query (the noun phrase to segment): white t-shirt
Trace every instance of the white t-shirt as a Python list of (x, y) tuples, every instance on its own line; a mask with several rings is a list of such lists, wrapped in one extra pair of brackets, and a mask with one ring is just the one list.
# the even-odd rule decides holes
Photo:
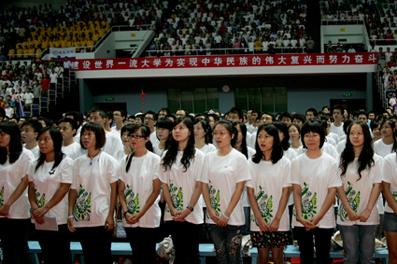
[(102, 150), (98, 155), (91, 159), (87, 155), (83, 155), (76, 159), (74, 163), (73, 178), (73, 182), (71, 188), (77, 191), (77, 197), (73, 213), (76, 221), (75, 224), (76, 227), (87, 227), (104, 226), (109, 211), (111, 188), (111, 184), (117, 181), (118, 179), (117, 175), (118, 163), (114, 158)]
[[(270, 161), (266, 161), (262, 160), (257, 164), (250, 160), (249, 165), (250, 172), (252, 179), (247, 182), (247, 188), (253, 188), (256, 199), (263, 218), (267, 224), (271, 224), (278, 210), (283, 188), (291, 186), (290, 181), (290, 160), (284, 156), (275, 164)], [(281, 218), (278, 231), (289, 231), (289, 217), (288, 210), (285, 210)], [(260, 231), (259, 227), (256, 222), (253, 212), (251, 210), (251, 231)]]
[[(337, 173), (338, 164), (336, 160), (323, 151), (320, 157), (313, 159), (309, 158), (306, 153), (299, 156), (292, 161), (291, 168), (291, 184), (298, 184), (302, 189), (301, 195), (302, 205), (302, 212), (304, 219), (311, 219), (319, 213), (324, 202), (328, 192), (328, 188), (337, 187), (341, 186), (342, 184), (341, 180)], [(324, 216), (317, 225), (321, 228), (335, 228), (335, 221), (334, 208), (331, 206)], [(303, 227), (303, 225), (296, 220), (294, 216), (292, 225), (296, 227)]]
[(382, 157), (386, 157), (385, 156), (392, 153), (393, 142), (392, 144), (385, 144), (382, 139), (378, 139), (380, 140), (375, 141), (373, 145), (375, 153)]
[(291, 161), (298, 156), (298, 153), (294, 150), (296, 149), (294, 149), (290, 147), (291, 148), (289, 148), (286, 150), (284, 152), (283, 156), (284, 156), (290, 160)]
[[(182, 211), (189, 205), (192, 196), (195, 189), (196, 182), (201, 180), (201, 176), (204, 158), (204, 154), (200, 151), (197, 148), (194, 157), (190, 162), (190, 165), (186, 171), (184, 167), (180, 161), (184, 152), (178, 151), (175, 162), (170, 169), (164, 170), (163, 166), (159, 165), (159, 177), (162, 182), (168, 185), (170, 195), (174, 206), (177, 210)], [(198, 199), (193, 211), (184, 219), (188, 222), (195, 224), (202, 224), (204, 219), (201, 199)], [(167, 205), (164, 215), (164, 221), (169, 221), (173, 220)]]
[[(357, 159), (356, 159), (348, 165), (345, 175), (341, 175), (341, 171), (339, 168), (338, 173), (342, 180), (344, 190), (350, 205), (355, 213), (359, 214), (366, 209), (369, 200), (373, 184), (382, 182), (382, 164), (383, 160), (381, 156), (374, 154), (374, 164), (371, 168), (361, 171), (361, 178), (359, 181), (359, 176), (357, 171), (359, 164)], [(341, 202), (338, 209), (337, 224), (347, 226), (356, 225), (375, 225), (379, 224), (379, 216), (377, 207), (375, 206), (366, 222), (354, 221), (350, 221), (347, 215), (347, 213)]]
[(40, 154), (40, 150), (38, 145), (37, 145), (33, 148), (32, 149), (28, 149), (25, 147), (26, 145), (25, 143), (24, 146), (25, 149), (31, 151), (34, 156), (34, 158), (35, 160), (39, 158)]
[[(246, 181), (251, 179), (251, 178), (248, 166), (248, 161), (245, 156), (233, 148), (228, 155), (223, 156), (219, 156), (217, 151), (206, 154), (202, 176), (202, 181), (208, 184), (211, 203), (212, 207), (219, 215), (225, 212), (235, 191), (237, 183)], [(245, 224), (245, 220), (243, 208), (243, 201), (241, 196), (241, 198), (234, 209), (227, 224), (232, 225), (240, 226)], [(207, 223), (214, 224), (214, 222), (207, 216)]]
[(202, 154), (207, 154), (211, 152), (216, 151), (216, 149), (215, 145), (214, 145), (210, 143), (211, 144), (205, 144), (202, 148), (198, 149), (202, 152), (204, 153)]
[[(390, 191), (392, 194), (395, 200), (397, 201), (397, 160), (396, 153), (393, 153), (388, 155), (384, 158), (383, 167), (383, 181), (389, 183), (390, 183)], [(395, 213), (392, 208), (388, 205), (387, 201), (386, 200), (385, 211), (385, 212), (394, 213)]]
[(327, 142), (324, 142), (322, 149), (324, 152), (328, 154), (335, 159), (338, 159), (339, 155), (335, 147), (331, 144)]
[(26, 92), (23, 97), (25, 104), (32, 104), (33, 102), (34, 97), (33, 93), (29, 92)]
[[(3, 207), (3, 203), (8, 200), (10, 196), (15, 190), (20, 183), (22, 179), (26, 176), (30, 165), (34, 159), (32, 152), (24, 148), (18, 159), (14, 163), (10, 164), (8, 159), (4, 164), (0, 165), (0, 203)], [(23, 193), (11, 206), (9, 210), (9, 214), (6, 218), (17, 219), (25, 219), (30, 218), (30, 214), (29, 209), (30, 207), (28, 199), (27, 188)], [(4, 218), (1, 215), (0, 218)]]
[(73, 141), (73, 143), (67, 146), (62, 146), (62, 152), (69, 157), (74, 160), (75, 159), (82, 155), (86, 154), (88, 152), (82, 148), (80, 144)]
[[(134, 214), (139, 213), (146, 203), (146, 202), (153, 190), (153, 181), (158, 178), (158, 174), (160, 162), (160, 157), (148, 150), (147, 153), (140, 157), (133, 157), (131, 161), (130, 167), (128, 172), (126, 172), (127, 159), (124, 159), (119, 168), (119, 172), (120, 180), (124, 182), (125, 186), (124, 192), (129, 213)], [(160, 197), (159, 195), (154, 203), (135, 225), (128, 224), (123, 218), (124, 227), (135, 227), (154, 228), (159, 227), (160, 223), (161, 211), (158, 204)]]
[(345, 149), (346, 143), (346, 139), (341, 140), (338, 144), (337, 143), (336, 149), (339, 154), (340, 155), (343, 151)]
[(330, 128), (330, 132), (334, 133), (338, 135), (338, 141), (345, 136), (345, 133), (343, 129), (343, 121), (340, 126), (335, 126), (334, 123), (331, 123)]
[[(65, 156), (62, 160), (60, 164), (54, 169), (52, 169), (54, 162), (44, 162), (35, 172), (35, 168), (37, 164), (37, 161), (31, 164), (28, 173), (29, 182), (33, 182), (36, 190), (36, 196), (39, 209), (40, 208), (44, 207), (47, 202), (51, 200), (51, 199), (59, 188), (61, 183), (71, 184), (73, 179), (73, 160), (69, 157)], [(68, 208), (68, 195), (66, 194), (63, 199), (46, 213), (46, 217), (55, 217), (58, 225), (67, 224)], [(33, 218), (31, 222), (34, 222)]]
[(121, 138), (115, 135), (114, 133), (110, 132), (106, 132), (106, 141), (102, 151), (104, 151), (112, 156), (118, 161), (119, 161), (123, 158), (124, 148), (124, 147), (121, 141)]

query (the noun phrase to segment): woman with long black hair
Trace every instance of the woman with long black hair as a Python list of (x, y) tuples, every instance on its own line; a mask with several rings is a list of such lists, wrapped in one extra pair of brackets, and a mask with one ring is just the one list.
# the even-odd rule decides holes
[(202, 186), (201, 181), (201, 173), (203, 165), (204, 154), (194, 147), (194, 137), (193, 122), (189, 117), (179, 118), (172, 130), (172, 136), (169, 147), (162, 160), (159, 173), (162, 183), (163, 193), (167, 206), (165, 212), (164, 220), (168, 223), (174, 244), (175, 250), (175, 263), (199, 263), (199, 234), (203, 220), (203, 211), (201, 202), (199, 200)]
[(146, 263), (150, 264), (155, 263), (157, 234), (160, 223), (161, 212), (158, 204), (161, 184), (158, 178), (158, 173), (160, 162), (160, 157), (152, 152), (152, 145), (150, 141), (150, 129), (144, 125), (132, 125), (127, 129), (128, 133), (129, 143), (134, 151), (128, 155), (125, 161), (121, 163), (119, 171), (120, 180), (118, 186), (118, 192), (124, 218), (123, 220), (125, 229), (127, 234), (127, 238), (131, 245), (133, 252), (133, 263)]
[[(39, 131), (38, 138), (40, 153), (39, 159), (33, 163), (28, 172), (29, 182), (28, 194), (31, 207), (33, 222), (36, 222), (36, 231), (42, 252), (44, 263), (64, 263), (66, 264), (71, 262), (70, 247), (68, 236), (67, 219), (68, 214), (67, 209), (67, 194), (73, 179), (73, 160), (62, 152), (62, 135), (59, 129), (47, 127)], [(54, 218), (56, 222), (58, 231), (41, 230), (40, 225), (51, 218)]]
[(339, 208), (337, 221), (342, 236), (344, 249), (346, 254), (346, 258), (345, 263), (370, 263), (375, 249), (375, 239), (377, 227), (379, 223), (379, 216), (376, 204), (380, 191), (382, 180), (381, 170), (382, 166), (382, 158), (374, 153), (372, 146), (372, 140), (369, 128), (367, 124), (359, 121), (351, 124), (347, 130), (346, 145), (341, 154), (339, 168), (339, 174), (344, 184), (338, 188), (338, 193), (341, 203)]
[(23, 264), (28, 263), (27, 244), (30, 222), (29, 203), (26, 188), (28, 184), (28, 180), (27, 173), (30, 165), (34, 158), (33, 153), (29, 150), (23, 148), (21, 141), (20, 131), (16, 123), (10, 122), (2, 122), (0, 125), (0, 214), (0, 235), (3, 251), (3, 263), (10, 264)]
[(288, 199), (290, 195), (290, 185), (289, 181), (290, 173), (290, 162), (288, 158), (283, 155), (284, 153), (279, 136), (279, 131), (273, 124), (268, 125), (261, 125), (258, 129), (256, 143), (256, 152), (249, 164), (252, 180), (247, 182), (247, 190), (254, 221), (250, 222), (251, 234), (251, 238), (254, 247), (257, 247), (259, 256), (258, 263), (268, 263), (270, 250), (275, 263), (283, 263), (283, 250), (289, 239), (289, 221), (288, 210), (286, 210)]

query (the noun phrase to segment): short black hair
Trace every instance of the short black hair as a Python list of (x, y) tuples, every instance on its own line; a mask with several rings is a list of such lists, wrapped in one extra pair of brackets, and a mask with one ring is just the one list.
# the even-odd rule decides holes
[(106, 141), (106, 137), (105, 132), (102, 126), (98, 124), (91, 122), (86, 122), (88, 123), (84, 124), (81, 130), (80, 137), (80, 143), (82, 148), (85, 149), (86, 149), (83, 144), (82, 141), (83, 137), (83, 133), (86, 131), (91, 131), (95, 134), (96, 140), (96, 149), (100, 149), (105, 145)]
[(316, 121), (310, 122), (312, 121), (308, 121), (304, 123), (301, 130), (301, 138), (302, 144), (304, 148), (307, 148), (305, 144), (304, 139), (305, 134), (307, 134), (311, 132), (314, 133), (318, 133), (320, 136), (320, 149), (321, 149), (325, 141), (325, 132), (324, 128), (320, 122)]

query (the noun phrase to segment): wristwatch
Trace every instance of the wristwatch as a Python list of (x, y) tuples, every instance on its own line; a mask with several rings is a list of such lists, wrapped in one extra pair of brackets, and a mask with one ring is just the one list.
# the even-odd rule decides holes
[(192, 213), (194, 209), (194, 207), (193, 206), (189, 206), (189, 204), (186, 208), (190, 210)]

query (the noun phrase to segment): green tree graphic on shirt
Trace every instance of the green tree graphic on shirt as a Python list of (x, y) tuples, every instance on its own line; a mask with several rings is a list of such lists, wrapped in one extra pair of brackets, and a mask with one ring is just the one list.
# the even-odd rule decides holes
[(219, 216), (221, 214), (220, 201), (220, 190), (215, 189), (211, 184), (209, 187), (209, 194), (210, 198), (211, 206), (216, 212)]
[(3, 185), (0, 191), (0, 206), (1, 208), (4, 204), (4, 187)]
[(303, 188), (301, 192), (302, 206), (302, 212), (304, 220), (311, 219), (316, 215), (317, 211), (317, 193), (312, 193), (309, 189), (308, 185), (304, 181), (304, 185)]
[(128, 184), (125, 191), (125, 193), (126, 201), (129, 215), (130, 214), (135, 214), (139, 212), (140, 210), (139, 195), (138, 193), (134, 193), (132, 189)]
[[(353, 211), (357, 213), (360, 202), (360, 191), (358, 191), (354, 190), (352, 185), (351, 182), (348, 181), (347, 183), (347, 187), (345, 191), (345, 194), (347, 198), (349, 205), (352, 209)], [(340, 210), (340, 217), (342, 221), (344, 221), (348, 219), (348, 215), (346, 210), (343, 206), (342, 203), (339, 208)]]
[(92, 209), (91, 201), (92, 203), (91, 193), (87, 192), (83, 187), (84, 186), (80, 185), (80, 190), (79, 190), (75, 205), (73, 214), (75, 218), (75, 220), (80, 221), (89, 221), (90, 219), (91, 207)]
[(259, 186), (259, 191), (257, 195), (256, 196), (256, 200), (260, 210), (261, 214), (262, 217), (267, 224), (269, 224), (273, 216), (273, 199), (272, 195), (268, 196), (263, 190), (262, 186)]
[(37, 204), (39, 208), (43, 208), (45, 204), (46, 200), (45, 202), (45, 193), (42, 194), (36, 190), (35, 194), (36, 196)]
[(183, 195), (182, 188), (175, 185), (176, 184), (171, 183), (169, 189), (170, 194), (173, 205), (176, 209), (176, 210), (181, 211), (184, 209), (183, 202)]

